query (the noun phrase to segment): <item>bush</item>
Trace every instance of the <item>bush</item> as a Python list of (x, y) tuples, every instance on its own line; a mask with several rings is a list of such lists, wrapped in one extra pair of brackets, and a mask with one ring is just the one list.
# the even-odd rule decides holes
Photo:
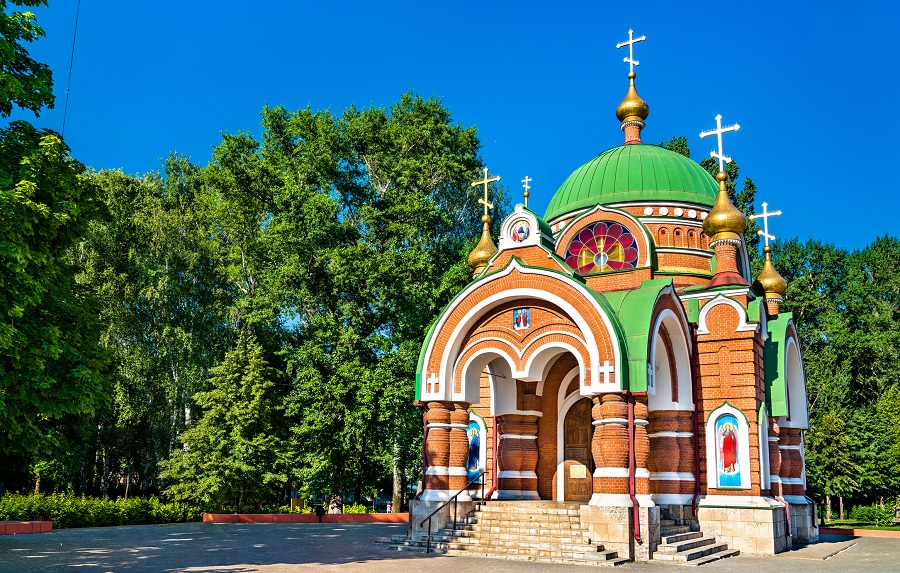
[(357, 503), (352, 504), (354, 505), (343, 505), (342, 513), (349, 514), (365, 514), (369, 512), (367, 506)]
[(883, 527), (893, 525), (893, 504), (886, 503), (883, 510), (880, 505), (876, 504), (869, 506), (857, 506), (852, 508), (849, 516), (851, 520), (867, 523)]
[(67, 528), (187, 522), (201, 520), (203, 512), (201, 508), (178, 503), (162, 503), (156, 496), (149, 499), (138, 498), (110, 500), (65, 494), (35, 495), (6, 494), (0, 497), (0, 520), (51, 520), (57, 529)]

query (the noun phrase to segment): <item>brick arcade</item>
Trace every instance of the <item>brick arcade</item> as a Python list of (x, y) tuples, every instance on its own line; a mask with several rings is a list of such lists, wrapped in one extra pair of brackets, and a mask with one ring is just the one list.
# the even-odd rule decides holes
[[(804, 373), (793, 317), (780, 309), (786, 284), (773, 267), (769, 246), (762, 274), (752, 278), (743, 234), (747, 220), (728, 200), (723, 172), (715, 179), (690, 159), (660, 147), (641, 143), (640, 132), (650, 108), (637, 94), (632, 71), (628, 94), (617, 110), (627, 144), (606, 151), (573, 172), (560, 186), (543, 217), (521, 204), (505, 219), (497, 247), (488, 232), (487, 196), (482, 239), (470, 257), (475, 279), (442, 312), (423, 344), (417, 372), (417, 397), (425, 418), (423, 491), (410, 509), (414, 535), (419, 521), (484, 470), (489, 500), (579, 501), (583, 535), (631, 559), (651, 559), (660, 542), (660, 520), (673, 519), (689, 524), (748, 554), (771, 554), (818, 539), (814, 503), (805, 496), (803, 434), (808, 422)], [(458, 497), (469, 506), (482, 492), (474, 488)]]

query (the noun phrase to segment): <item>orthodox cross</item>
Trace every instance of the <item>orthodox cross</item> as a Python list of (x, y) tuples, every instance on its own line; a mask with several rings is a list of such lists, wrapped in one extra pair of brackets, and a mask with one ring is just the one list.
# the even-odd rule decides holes
[(765, 238), (765, 246), (769, 247), (769, 240), (775, 241), (776, 236), (769, 234), (768, 227), (768, 219), (772, 216), (778, 216), (782, 214), (780, 210), (772, 212), (767, 212), (767, 202), (762, 203), (763, 212), (760, 214), (750, 215), (750, 219), (762, 218), (763, 220), (764, 229), (758, 231), (758, 234)]
[(630, 64), (630, 72), (633, 72), (634, 66), (639, 66), (639, 62), (633, 58), (633, 45), (638, 42), (646, 40), (646, 36), (642, 36), (638, 38), (633, 38), (633, 30), (629, 29), (629, 39), (630, 40), (616, 44), (616, 49), (621, 48), (627, 45), (629, 48), (629, 56), (623, 59), (624, 62)]
[(484, 174), (484, 179), (470, 183), (472, 187), (476, 187), (479, 185), (484, 185), (484, 199), (479, 198), (478, 203), (484, 204), (484, 217), (488, 217), (488, 210), (494, 208), (494, 205), (488, 202), (488, 187), (490, 182), (497, 182), (501, 180), (500, 176), (488, 177), (488, 167), (483, 168)]
[(714, 130), (705, 131), (701, 132), (700, 137), (704, 138), (711, 135), (717, 135), (718, 143), (718, 152), (714, 151), (710, 151), (710, 156), (719, 160), (719, 168), (720, 172), (724, 172), (726, 164), (731, 162), (731, 158), (723, 154), (722, 134), (728, 132), (737, 131), (741, 128), (738, 124), (722, 127), (721, 122), (722, 116), (718, 114), (715, 118), (717, 123), (717, 128)]
[(525, 207), (528, 208), (528, 199), (530, 195), (529, 191), (530, 187), (528, 184), (533, 179), (527, 176), (521, 181), (523, 183), (524, 193)]

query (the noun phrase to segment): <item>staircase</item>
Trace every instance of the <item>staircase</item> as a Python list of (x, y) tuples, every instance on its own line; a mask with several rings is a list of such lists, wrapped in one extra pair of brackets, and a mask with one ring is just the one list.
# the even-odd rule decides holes
[(726, 543), (718, 543), (714, 537), (708, 537), (698, 530), (699, 524), (679, 524), (677, 520), (669, 518), (665, 511), (660, 522), (661, 541), (652, 557), (653, 560), (673, 562), (679, 564), (697, 566), (728, 557), (739, 555), (739, 550), (730, 550)]
[[(569, 503), (545, 501), (492, 501), (481, 505), (456, 524), (456, 528), (449, 527), (432, 534), (431, 551), (452, 555), (473, 556), (586, 565), (616, 566), (629, 561), (613, 551), (605, 551), (602, 545), (591, 544), (580, 521), (580, 503)], [(404, 536), (394, 536), (386, 545), (393, 550), (426, 552), (426, 541), (410, 541)]]

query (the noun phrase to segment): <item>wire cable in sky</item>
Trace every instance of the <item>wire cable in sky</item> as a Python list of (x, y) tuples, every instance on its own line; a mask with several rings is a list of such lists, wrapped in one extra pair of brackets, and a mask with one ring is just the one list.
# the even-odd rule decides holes
[(77, 33), (78, 19), (80, 11), (80, 0), (78, 0), (76, 11), (75, 25), (74, 29), (69, 71), (68, 73), (67, 88), (65, 92), (66, 97), (65, 100), (64, 113), (61, 132), (61, 136), (64, 137), (65, 126), (67, 113), (73, 65), (75, 48)]

